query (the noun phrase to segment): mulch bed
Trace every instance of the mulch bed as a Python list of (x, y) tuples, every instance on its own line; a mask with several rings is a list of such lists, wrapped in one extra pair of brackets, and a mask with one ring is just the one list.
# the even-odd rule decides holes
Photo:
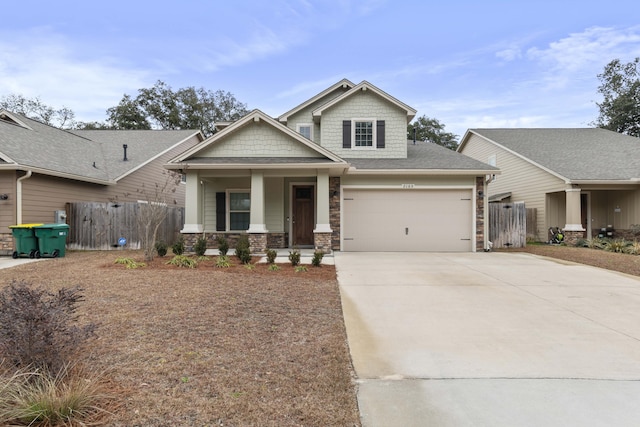
[(259, 264), (251, 271), (236, 263), (230, 268), (216, 268), (213, 260), (201, 262), (196, 269), (180, 268), (165, 264), (171, 257), (157, 258), (144, 268), (130, 269), (113, 263), (116, 258), (126, 256), (142, 261), (141, 252), (71, 252), (64, 258), (27, 264), (2, 271), (1, 287), (13, 280), (22, 280), (52, 289), (81, 285), (86, 299), (81, 305), (81, 321), (96, 323), (97, 335), (80, 360), (109, 375), (120, 390), (118, 402), (105, 424), (113, 426), (360, 426), (354, 378), (343, 321), (339, 291), (334, 266), (308, 267), (307, 272), (297, 272), (289, 265), (281, 265), (280, 271), (268, 271), (267, 265)]

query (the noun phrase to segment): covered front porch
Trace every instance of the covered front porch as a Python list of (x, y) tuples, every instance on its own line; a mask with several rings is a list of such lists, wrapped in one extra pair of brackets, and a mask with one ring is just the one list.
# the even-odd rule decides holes
[(319, 250), (325, 253), (331, 252), (334, 241), (339, 242), (339, 215), (331, 216), (331, 210), (339, 212), (339, 177), (330, 177), (331, 169), (299, 168), (287, 169), (205, 170), (187, 170), (186, 191), (185, 224), (182, 232), (188, 248), (200, 237), (205, 236), (208, 242), (207, 248), (218, 248), (218, 237), (225, 237), (232, 249), (240, 235), (247, 235), (252, 253), (263, 253), (268, 249), (279, 249), (290, 248)]
[(563, 228), (568, 238), (572, 239), (574, 242), (581, 238), (589, 239), (598, 236), (604, 230), (613, 230), (609, 237), (629, 238), (632, 234), (632, 224), (640, 224), (640, 185), (613, 186), (597, 185), (574, 185), (570, 188), (560, 192), (547, 193), (546, 200), (547, 219), (546, 228), (558, 226)]

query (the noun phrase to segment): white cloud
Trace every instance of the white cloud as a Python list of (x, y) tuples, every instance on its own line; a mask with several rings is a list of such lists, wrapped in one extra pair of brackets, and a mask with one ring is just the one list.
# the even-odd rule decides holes
[(22, 37), (0, 37), (0, 95), (17, 94), (30, 98), (38, 97), (46, 104), (56, 108), (65, 106), (74, 110), (77, 119), (83, 121), (104, 120), (106, 107), (116, 105), (125, 92), (131, 92), (145, 85), (145, 80), (148, 76), (145, 71), (127, 68), (122, 62), (118, 62), (111, 58), (83, 59), (75, 55), (76, 50), (72, 42), (45, 29), (38, 29)]

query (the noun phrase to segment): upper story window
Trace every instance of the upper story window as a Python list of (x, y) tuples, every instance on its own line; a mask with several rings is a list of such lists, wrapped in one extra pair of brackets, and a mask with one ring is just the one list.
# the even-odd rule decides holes
[(343, 143), (342, 147), (346, 149), (378, 149), (385, 148), (385, 121), (372, 119), (354, 119), (343, 121)]
[(304, 123), (306, 124), (297, 124), (297, 131), (302, 135), (308, 139), (313, 140), (313, 128), (312, 124), (308, 124)]

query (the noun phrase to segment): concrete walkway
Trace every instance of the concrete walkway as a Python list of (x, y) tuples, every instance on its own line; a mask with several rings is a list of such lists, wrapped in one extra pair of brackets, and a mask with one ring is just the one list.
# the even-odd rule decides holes
[(364, 427), (385, 426), (640, 426), (640, 279), (600, 269), (518, 253), (427, 254), (412, 253), (335, 253), (335, 258), (350, 349), (359, 384), (358, 398)]

